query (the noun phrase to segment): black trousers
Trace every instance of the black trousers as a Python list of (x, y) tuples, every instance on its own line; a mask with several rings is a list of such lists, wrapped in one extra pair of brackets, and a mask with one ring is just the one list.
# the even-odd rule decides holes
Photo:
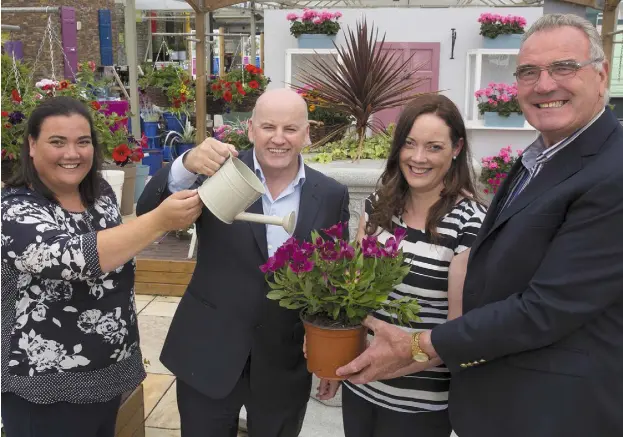
[(452, 431), (447, 410), (423, 413), (404, 413), (385, 408), (372, 403), (354, 393), (347, 387), (342, 388), (342, 409), (345, 437), (449, 437)]
[(306, 410), (307, 404), (283, 408), (271, 405), (269, 392), (262, 399), (251, 399), (249, 379), (249, 361), (244, 370), (238, 382), (230, 394), (223, 399), (212, 399), (177, 378), (177, 400), (181, 423), (181, 437), (236, 437), (238, 433), (239, 415), (243, 404), (247, 412), (247, 426), (249, 437), (297, 437), (301, 431)]
[(1, 393), (1, 408), (2, 420), (7, 437), (114, 437), (116, 421), (121, 395), (108, 402), (85, 404), (74, 404), (66, 402), (61, 402), (50, 404), (36, 404), (12, 393)]

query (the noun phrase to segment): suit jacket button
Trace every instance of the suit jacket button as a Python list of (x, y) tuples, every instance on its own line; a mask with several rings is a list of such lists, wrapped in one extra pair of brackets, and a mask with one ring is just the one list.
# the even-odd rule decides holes
[(255, 327), (255, 329), (259, 329), (262, 328), (262, 324), (257, 324)]

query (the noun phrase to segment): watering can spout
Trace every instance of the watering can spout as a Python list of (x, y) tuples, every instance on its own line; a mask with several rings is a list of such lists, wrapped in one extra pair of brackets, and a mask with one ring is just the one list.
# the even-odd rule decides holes
[(294, 212), (290, 212), (290, 213), (283, 217), (271, 216), (260, 214), (248, 213), (244, 212), (236, 215), (234, 219), (239, 220), (253, 222), (258, 223), (269, 224), (283, 227), (289, 235), (292, 235), (294, 232), (296, 221), (296, 217)]

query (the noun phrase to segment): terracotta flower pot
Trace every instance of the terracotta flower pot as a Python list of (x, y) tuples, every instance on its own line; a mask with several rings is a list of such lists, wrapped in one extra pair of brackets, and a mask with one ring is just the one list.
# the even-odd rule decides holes
[(336, 375), (336, 370), (352, 361), (364, 351), (366, 342), (367, 332), (367, 328), (360, 326), (345, 328), (323, 327), (308, 321), (301, 317), (304, 325), (306, 337), (307, 365), (308, 370), (321, 379), (338, 380), (345, 379)]

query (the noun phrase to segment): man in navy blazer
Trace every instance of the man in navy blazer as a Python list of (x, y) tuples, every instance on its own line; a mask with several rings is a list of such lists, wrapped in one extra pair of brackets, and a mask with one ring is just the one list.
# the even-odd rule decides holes
[(519, 53), (516, 73), (519, 102), (528, 122), (540, 132), (539, 138), (522, 154), (492, 204), (478, 237), (471, 250), (463, 294), (464, 316), (411, 336), (396, 328), (373, 319), (366, 322), (375, 332), (375, 341), (363, 355), (339, 371), (359, 383), (422, 370), (441, 359), (453, 373), (448, 403), (452, 425), (459, 437), (623, 437), (623, 128), (607, 104), (608, 67), (597, 31), (588, 21), (573, 15), (547, 15), (538, 20), (526, 34)]
[[(302, 351), (304, 330), (297, 311), (287, 309), (266, 297), (269, 287), (260, 268), (289, 236), (282, 227), (239, 221), (229, 224), (221, 222), (205, 207), (196, 224), (198, 235), (197, 263), (191, 280), (175, 314), (162, 351), (161, 362), (177, 376), (177, 400), (180, 413), (182, 437), (237, 437), (238, 419), (242, 405), (246, 406), (248, 431), (251, 436), (268, 437), (297, 437), (301, 429), (310, 392), (311, 380)], [(308, 137), (307, 105), (301, 97), (290, 89), (275, 89), (264, 93), (258, 98), (249, 128), (249, 137), (255, 148), (238, 153), (233, 147), (210, 138), (155, 174), (139, 200), (136, 214), (143, 214), (153, 209), (172, 192), (196, 186), (215, 173), (232, 153), (253, 170), (264, 185), (267, 192), (249, 208), (248, 212), (282, 216), (294, 211), (297, 217), (294, 238), (309, 241), (311, 230), (327, 229), (338, 222), (349, 222), (349, 197), (347, 187), (305, 165), (300, 153)], [(323, 393), (338, 389), (333, 381), (321, 381), (319, 391)]]

